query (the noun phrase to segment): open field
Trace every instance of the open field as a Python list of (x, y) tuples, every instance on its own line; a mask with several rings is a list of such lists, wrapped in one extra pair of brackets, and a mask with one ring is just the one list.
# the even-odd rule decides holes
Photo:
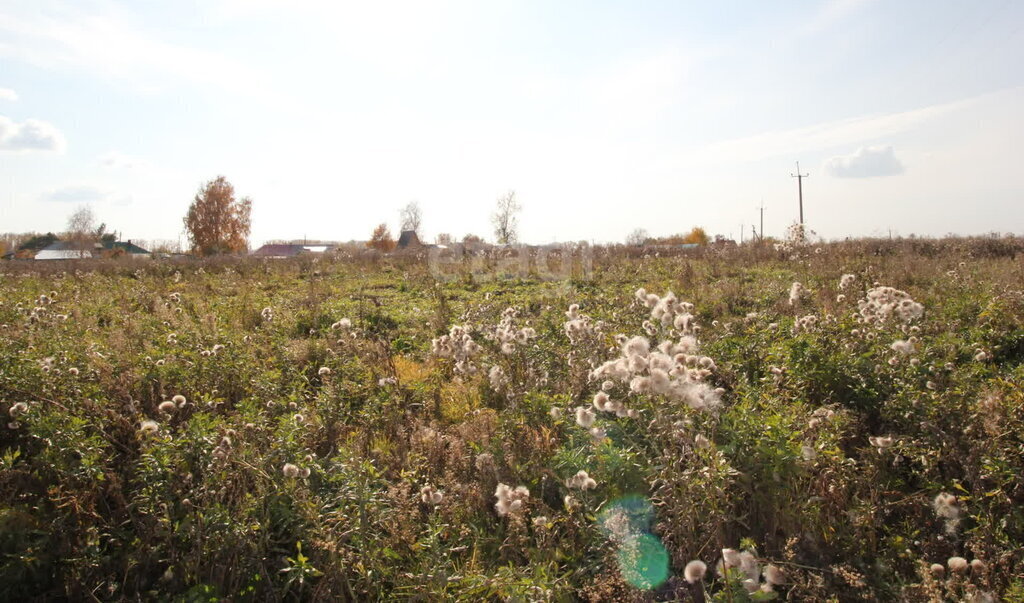
[(1024, 261), (1019, 240), (851, 242), (787, 251), (740, 249), (678, 257), (642, 257), (601, 249), (553, 278), (500, 278), (494, 263), (481, 264), (475, 277), (449, 265), (441, 281), (417, 258), (206, 261), (193, 263), (72, 262), (50, 265), (0, 264), (0, 577), (0, 599), (375, 600), (748, 600), (886, 600), (1024, 600)]

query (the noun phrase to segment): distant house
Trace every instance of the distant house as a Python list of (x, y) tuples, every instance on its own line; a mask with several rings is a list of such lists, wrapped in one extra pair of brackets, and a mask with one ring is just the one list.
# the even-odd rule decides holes
[(101, 243), (81, 243), (70, 241), (56, 241), (45, 247), (36, 253), (34, 259), (39, 260), (59, 260), (86, 259), (119, 256), (135, 258), (145, 258), (150, 257), (150, 252), (134, 244), (130, 240), (126, 242), (114, 241), (105, 241)]
[(322, 254), (333, 249), (334, 245), (315, 245), (293, 244), (265, 244), (250, 254), (255, 257), (281, 259), (295, 257), (306, 254)]
[(150, 257), (151, 253), (128, 240), (127, 242), (113, 241), (105, 241), (102, 243), (103, 255), (122, 255), (137, 258)]
[(99, 255), (99, 250), (103, 248), (97, 243), (80, 243), (69, 241), (56, 241), (38, 251), (35, 255), (34, 260), (54, 260), (87, 259)]
[(418, 249), (424, 246), (419, 239), (415, 230), (406, 230), (401, 232), (400, 238), (397, 243), (397, 249)]

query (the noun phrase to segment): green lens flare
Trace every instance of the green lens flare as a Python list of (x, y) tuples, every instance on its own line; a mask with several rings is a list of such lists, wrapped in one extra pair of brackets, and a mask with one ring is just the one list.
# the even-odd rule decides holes
[(629, 538), (621, 544), (616, 555), (620, 571), (624, 580), (638, 588), (648, 590), (656, 588), (667, 580), (668, 575), (669, 555), (657, 536), (645, 533)]
[(606, 536), (614, 540), (620, 540), (628, 535), (649, 532), (654, 518), (654, 509), (650, 502), (641, 495), (628, 495), (613, 501), (609, 502), (597, 517), (598, 524)]

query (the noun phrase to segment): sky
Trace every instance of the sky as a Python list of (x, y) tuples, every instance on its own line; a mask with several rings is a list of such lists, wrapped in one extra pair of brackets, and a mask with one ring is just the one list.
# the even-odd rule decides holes
[(70, 214), (83, 205), (124, 238), (184, 240), (182, 219), (199, 186), (221, 174), (253, 202), (251, 243), (280, 239), (364, 240), (381, 221), (397, 231), (401, 206), (416, 200), (423, 212), (423, 235), (472, 233), (493, 239), (490, 216), (497, 198), (513, 189), (520, 203), (520, 239), (534, 243), (565, 241), (621, 242), (636, 227), (660, 237), (697, 227), (737, 239), (759, 223), (763, 202), (765, 235), (778, 236), (798, 218), (796, 162), (801, 164), (806, 225), (824, 239), (866, 236), (1020, 233), (1024, 222), (1024, 173), (1020, 143), (1024, 130), (1024, 3), (1013, 0), (847, 0), (759, 2), (549, 0), (320, 2), (312, 0), (0, 0), (0, 232), (62, 231)]

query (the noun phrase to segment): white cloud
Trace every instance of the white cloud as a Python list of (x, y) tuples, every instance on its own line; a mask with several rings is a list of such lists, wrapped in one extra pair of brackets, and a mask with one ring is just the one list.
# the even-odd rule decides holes
[(66, 148), (66, 142), (62, 133), (53, 125), (43, 121), (31, 119), (18, 123), (4, 116), (0, 116), (0, 150), (17, 152), (48, 151), (63, 153)]
[(16, 92), (12, 89), (6, 88), (0, 88), (0, 100), (10, 101), (14, 101), (18, 100), (18, 96)]
[(862, 147), (852, 154), (832, 157), (825, 162), (824, 169), (829, 175), (839, 178), (865, 178), (897, 175), (904, 172), (904, 167), (896, 156), (892, 146), (872, 146), (868, 147)]
[(88, 203), (105, 201), (110, 198), (111, 192), (89, 185), (72, 185), (53, 190), (43, 194), (41, 198), (43, 201), (63, 203)]
[(701, 151), (702, 156), (728, 160), (751, 161), (811, 151), (818, 151), (885, 138), (918, 128), (933, 120), (1007, 92), (1002, 92), (890, 114), (858, 117), (822, 123), (790, 130), (772, 131), (736, 139), (718, 142)]

